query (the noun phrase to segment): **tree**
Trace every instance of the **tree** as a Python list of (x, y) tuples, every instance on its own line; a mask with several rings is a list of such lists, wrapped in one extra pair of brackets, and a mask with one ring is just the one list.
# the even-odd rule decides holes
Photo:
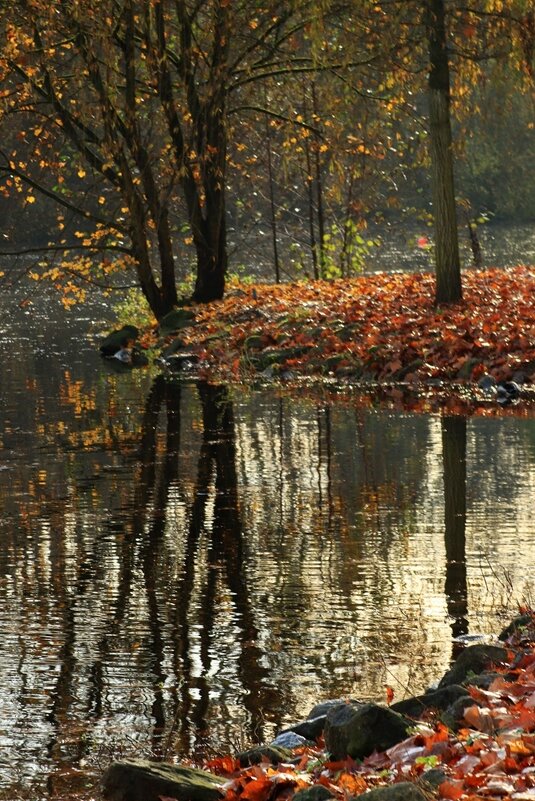
[[(270, 79), (284, 83), (293, 73), (310, 73), (328, 68), (312, 51), (306, 32), (311, 25), (312, 3), (257, 2), (140, 0), (103, 1), (96, 6), (91, 0), (17, 0), (0, 11), (5, 37), (2, 46), (4, 120), (24, 120), (24, 139), (39, 157), (40, 173), (21, 152), (20, 142), (3, 153), (4, 188), (14, 180), (19, 191), (40, 191), (83, 218), (84, 226), (79, 232), (82, 242), (96, 249), (112, 249), (135, 267), (137, 280), (158, 319), (176, 304), (176, 262), (188, 245), (194, 248), (196, 260), (196, 281), (192, 300), (207, 301), (222, 297), (227, 266), (226, 229), (226, 194), (229, 114), (238, 120), (259, 110), (255, 92), (258, 82)], [(51, 180), (51, 172), (62, 173)]]
[(430, 156), (433, 193), (433, 208), (435, 239), (436, 303), (452, 303), (462, 299), (461, 275), (454, 179), (453, 150), (451, 125), (449, 60), (447, 44), (444, 0), (426, 0), (426, 20), (429, 54), (429, 70), (428, 83), (429, 105)]

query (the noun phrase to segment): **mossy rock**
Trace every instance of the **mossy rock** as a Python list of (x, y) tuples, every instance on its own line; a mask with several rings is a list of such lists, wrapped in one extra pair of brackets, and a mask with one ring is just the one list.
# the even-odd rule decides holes
[(139, 333), (138, 328), (132, 325), (126, 325), (121, 328), (110, 332), (103, 340), (100, 345), (100, 350), (103, 356), (113, 356), (125, 343), (137, 340)]
[(300, 790), (294, 794), (293, 801), (326, 801), (326, 799), (332, 798), (333, 794), (323, 785), (316, 785), (311, 787)]
[(267, 761), (274, 765), (284, 762), (291, 758), (293, 754), (291, 750), (275, 746), (265, 745), (252, 748), (237, 755), (237, 759), (242, 767), (247, 767)]
[(255, 350), (261, 350), (264, 346), (264, 336), (259, 334), (253, 334), (248, 337), (244, 342), (243, 347), (246, 351)]
[(412, 782), (399, 782), (388, 786), (376, 788), (366, 793), (365, 796), (366, 801), (428, 801), (428, 797), (422, 789)]
[(103, 798), (107, 801), (160, 801), (161, 797), (173, 798), (177, 801), (220, 801), (221, 797), (220, 789), (225, 780), (205, 771), (147, 760), (126, 760), (110, 765), (103, 778)]
[(184, 341), (180, 337), (176, 337), (168, 344), (162, 349), (161, 354), (164, 357), (172, 355), (184, 349), (185, 345)]
[(311, 350), (311, 346), (296, 346), (282, 349), (266, 349), (258, 355), (258, 364), (257, 369), (262, 370), (270, 366), (283, 365), (287, 360), (291, 359), (298, 358)]
[(195, 314), (191, 310), (184, 308), (179, 308), (173, 310), (164, 316), (159, 322), (159, 330), (162, 335), (166, 335), (180, 330), (191, 325), (195, 318)]

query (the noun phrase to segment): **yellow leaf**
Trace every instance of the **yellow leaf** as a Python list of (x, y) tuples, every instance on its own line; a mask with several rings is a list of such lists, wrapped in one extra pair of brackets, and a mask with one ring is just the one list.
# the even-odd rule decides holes
[(85, 169), (84, 171), (83, 168), (80, 168), (77, 173), (78, 177), (80, 178), (84, 178), (86, 175)]
[(31, 195), (28, 195), (26, 198), (26, 202), (30, 204), (33, 204), (36, 200), (35, 196)]

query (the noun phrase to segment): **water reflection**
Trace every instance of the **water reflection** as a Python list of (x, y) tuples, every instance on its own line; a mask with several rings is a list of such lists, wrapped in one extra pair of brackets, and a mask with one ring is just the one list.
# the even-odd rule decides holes
[(535, 428), (530, 420), (492, 420), (405, 414), (279, 393), (270, 388), (255, 392), (170, 380), (144, 372), (119, 377), (101, 372), (89, 346), (77, 361), (45, 325), (42, 334), (59, 358), (42, 365), (30, 338), (4, 348), (0, 362), (0, 507), (0, 679), (3, 711), (0, 738), (1, 783), (5, 787), (38, 782), (52, 798), (70, 792), (119, 754), (150, 754), (161, 757), (227, 750), (270, 738), (276, 729), (303, 715), (318, 700), (339, 695), (382, 700), (386, 683), (394, 686), (397, 698), (421, 690), (447, 668), (455, 635), (497, 630), (497, 613), (530, 592), (529, 578), (534, 568), (532, 520), (525, 501), (535, 489)]
[(466, 484), (467, 480), (466, 463), (467, 425), (466, 418), (452, 416), (442, 418), (442, 438), (444, 473), (445, 546), (446, 550), (446, 571), (445, 590), (453, 637), (455, 638), (468, 633), (467, 575), (466, 564)]

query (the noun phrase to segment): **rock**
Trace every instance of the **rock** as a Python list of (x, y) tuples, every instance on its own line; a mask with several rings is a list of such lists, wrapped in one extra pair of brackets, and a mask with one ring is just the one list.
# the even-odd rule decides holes
[(304, 738), (308, 741), (314, 742), (323, 732), (326, 720), (326, 715), (321, 715), (292, 725), (279, 734), (290, 733), (288, 732), (294, 733)]
[(278, 734), (270, 744), (271, 747), (278, 747), (282, 748), (293, 749), (308, 745), (314, 744), (314, 742), (299, 734), (292, 730), (287, 730)]
[(111, 764), (103, 778), (103, 798), (107, 801), (159, 801), (162, 796), (182, 801), (220, 801), (221, 797), (220, 787), (224, 783), (223, 779), (205, 771), (146, 760), (127, 760)]
[(300, 790), (294, 794), (293, 801), (324, 801), (329, 798), (333, 798), (333, 794), (328, 790), (328, 788), (322, 785), (316, 785), (311, 787)]
[[(330, 699), (325, 701), (324, 701), (317, 704), (313, 707), (307, 716), (307, 720), (309, 721), (316, 718), (322, 717), (326, 717), (327, 713), (336, 707), (347, 705), (347, 700), (343, 699)], [(350, 700), (351, 703), (358, 703), (358, 701)]]
[(499, 673), (496, 671), (484, 671), (484, 672), (474, 676), (470, 676), (468, 683), (472, 686), (487, 690), (495, 679), (499, 676), (504, 677), (504, 674)]
[(371, 703), (349, 703), (335, 708), (328, 713), (325, 728), (325, 744), (333, 759), (344, 759), (349, 756), (355, 759), (360, 759), (370, 755), (374, 750), (383, 751), (400, 742), (407, 737), (413, 722), (388, 708)]
[(139, 335), (139, 330), (134, 326), (126, 325), (119, 329), (115, 330), (108, 334), (103, 340), (100, 345), (100, 351), (103, 356), (113, 356), (125, 344), (136, 340)]
[(471, 674), (475, 675), (479, 674), (492, 665), (504, 662), (508, 662), (508, 654), (507, 650), (498, 646), (477, 644), (466, 648), (461, 652), (451, 668), (445, 675), (439, 683), (439, 689), (454, 684), (460, 684), (466, 681)]
[(447, 779), (447, 775), (441, 768), (431, 768), (426, 771), (417, 779), (417, 785), (427, 792), (435, 790)]
[(476, 705), (479, 706), (478, 702), (473, 699), (470, 695), (466, 695), (460, 697), (450, 705), (447, 709), (443, 711), (440, 717), (441, 722), (451, 730), (456, 732), (461, 728), (466, 727), (466, 722), (464, 718), (464, 712), (467, 707)]
[(327, 713), (334, 708), (340, 706), (347, 704), (347, 700), (337, 699), (332, 699), (316, 704), (309, 713), (306, 720), (295, 723), (283, 730), (280, 735), (291, 732), (299, 735), (309, 741), (315, 742), (318, 737), (322, 735), (325, 727)]
[(163, 347), (161, 351), (161, 356), (164, 358), (184, 350), (186, 346), (184, 342), (180, 337), (176, 337)]
[(195, 319), (195, 315), (190, 309), (180, 308), (171, 311), (159, 320), (159, 332), (164, 336), (180, 330), (191, 325)]
[(429, 801), (424, 792), (415, 784), (411, 782), (400, 782), (389, 786), (376, 788), (370, 791), (365, 793), (364, 798), (368, 801)]
[(255, 747), (237, 755), (237, 759), (242, 767), (246, 767), (257, 764), (263, 761), (267, 761), (275, 765), (289, 760), (293, 757), (292, 751), (279, 746), (265, 745)]
[(526, 627), (531, 623), (533, 623), (533, 616), (529, 614), (523, 614), (514, 618), (508, 626), (501, 631), (497, 638), (501, 641), (507, 640), (512, 635)]
[(399, 701), (391, 705), (390, 709), (401, 714), (406, 715), (412, 718), (419, 718), (427, 709), (436, 709), (440, 711), (444, 711), (460, 698), (464, 697), (471, 700), (466, 688), (456, 684), (452, 684), (443, 688), (427, 692), (421, 695)]

